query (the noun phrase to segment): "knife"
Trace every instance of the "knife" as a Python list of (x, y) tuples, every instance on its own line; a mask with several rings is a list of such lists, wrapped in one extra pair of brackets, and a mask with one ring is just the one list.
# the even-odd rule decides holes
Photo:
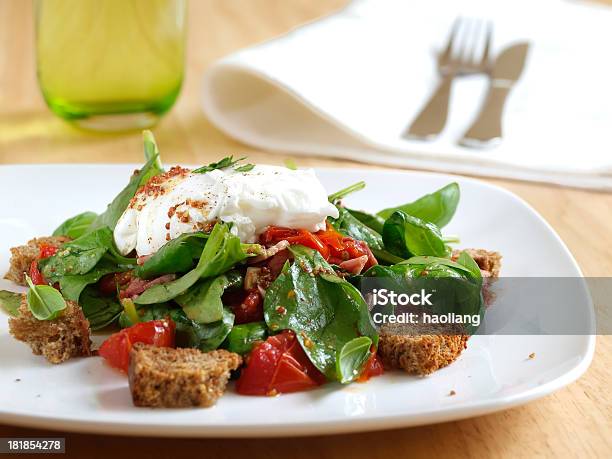
[(500, 142), (502, 137), (502, 115), (506, 99), (512, 87), (520, 77), (522, 73), (530, 44), (525, 42), (511, 46), (500, 53), (493, 66), (490, 75), (490, 82), (487, 96), (478, 116), (460, 141), (463, 146), (479, 148), (494, 146)]

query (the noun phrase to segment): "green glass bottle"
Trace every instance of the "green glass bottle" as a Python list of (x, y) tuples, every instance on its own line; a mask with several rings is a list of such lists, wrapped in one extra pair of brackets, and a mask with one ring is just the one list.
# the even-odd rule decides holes
[(186, 0), (35, 0), (37, 70), (39, 84), (47, 104), (54, 113), (84, 128), (103, 131), (118, 131), (150, 127), (173, 105), (180, 91), (184, 72)]

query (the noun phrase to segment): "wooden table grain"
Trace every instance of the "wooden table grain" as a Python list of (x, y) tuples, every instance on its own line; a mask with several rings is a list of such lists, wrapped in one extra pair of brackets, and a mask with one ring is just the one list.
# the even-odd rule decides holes
[[(255, 440), (184, 440), (129, 438), (73, 434), (66, 434), (68, 454), (77, 457), (131, 458), (140, 455), (162, 458), (186, 456), (270, 458), (290, 456), (294, 458), (389, 458), (413, 456), (462, 457), (592, 456), (612, 457), (612, 336), (599, 336), (593, 364), (579, 381), (541, 400), (503, 412), (456, 422), (383, 432), (297, 439)], [(232, 51), (288, 31), (299, 24), (335, 10), (344, 4), (345, 0), (201, 0), (190, 3), (188, 49), (185, 84), (177, 104), (154, 130), (166, 163), (204, 163), (229, 153), (247, 154), (254, 161), (280, 163), (290, 155), (263, 153), (236, 142), (216, 130), (203, 116), (200, 107), (201, 78), (206, 67), (214, 60)], [(106, 135), (86, 133), (73, 128), (52, 115), (46, 108), (36, 84), (31, 3), (25, 0), (0, 0), (0, 164), (68, 162), (141, 162), (141, 139), (139, 134)], [(519, 195), (537, 209), (556, 230), (567, 244), (587, 276), (612, 276), (612, 195), (515, 181), (486, 179)], [(299, 157), (300, 165), (371, 167), (347, 161)], [(9, 426), (0, 426), (0, 437), (42, 436), (50, 433)]]

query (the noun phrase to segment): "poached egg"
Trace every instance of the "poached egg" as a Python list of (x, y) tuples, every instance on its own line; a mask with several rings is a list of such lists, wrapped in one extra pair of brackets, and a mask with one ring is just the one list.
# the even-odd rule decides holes
[(208, 232), (217, 221), (232, 223), (231, 232), (247, 243), (255, 243), (259, 234), (272, 225), (312, 231), (325, 230), (327, 217), (338, 218), (338, 211), (335, 206), (328, 202), (325, 190), (312, 169), (304, 170), (292, 170), (284, 167), (259, 165), (246, 172), (237, 171), (233, 168), (219, 169), (204, 173), (195, 173), (190, 170), (175, 166), (167, 172), (153, 178), (138, 191), (118, 221), (114, 231), (114, 240), (121, 254), (126, 255), (135, 250), (138, 256), (152, 255), (167, 242), (183, 234), (203, 230)]

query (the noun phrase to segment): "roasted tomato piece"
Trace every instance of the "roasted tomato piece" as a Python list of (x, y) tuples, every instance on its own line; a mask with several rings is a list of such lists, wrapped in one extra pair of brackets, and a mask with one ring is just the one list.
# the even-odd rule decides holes
[(281, 393), (297, 392), (315, 387), (325, 382), (325, 377), (309, 360), (296, 337), (294, 332), (286, 330), (277, 335), (269, 337), (266, 341), (255, 346), (248, 358), (247, 365), (242, 371), (236, 385), (238, 393), (245, 395), (274, 395)]
[(263, 320), (263, 298), (257, 287), (255, 287), (248, 291), (246, 295), (239, 304), (232, 307), (232, 309), (235, 315), (235, 324), (241, 324)]
[(43, 285), (48, 284), (41, 273), (38, 265), (38, 261), (42, 259), (50, 257), (56, 254), (58, 250), (58, 247), (52, 245), (44, 244), (39, 245), (39, 255), (37, 259), (32, 261), (28, 270), (28, 274), (32, 281), (34, 285)]
[(39, 259), (42, 259), (50, 257), (56, 254), (58, 250), (58, 247), (56, 246), (45, 244), (41, 244), (39, 247)]
[(117, 368), (125, 372), (128, 370), (129, 358), (129, 353), (134, 343), (142, 343), (149, 344), (161, 347), (175, 347), (175, 323), (169, 319), (160, 319), (147, 322), (139, 323), (113, 334), (103, 342), (99, 350), (99, 355), (105, 359), (110, 366)]
[(366, 363), (363, 370), (361, 374), (357, 380), (359, 382), (366, 382), (372, 377), (378, 376), (384, 374), (384, 369), (382, 364), (380, 360), (377, 355), (376, 350), (372, 350), (370, 357)]
[[(302, 245), (318, 251), (330, 263), (339, 265), (344, 262), (367, 256), (367, 260), (365, 263), (359, 262), (361, 269), (356, 274), (373, 266), (378, 264), (369, 247), (365, 242), (344, 236), (334, 229), (331, 225), (327, 224), (326, 230), (322, 230), (315, 233), (300, 229), (293, 229), (273, 226), (268, 228), (260, 237), (260, 242), (265, 245), (272, 245), (284, 240), (288, 241), (291, 245)], [(354, 264), (350, 265), (354, 268)]]
[(37, 260), (33, 260), (30, 265), (28, 274), (34, 285), (43, 285), (47, 284), (47, 283), (44, 278), (39, 269)]
[(111, 295), (117, 293), (117, 288), (116, 275), (113, 273), (106, 275), (102, 277), (98, 283), (98, 290), (104, 295)]
[(288, 241), (292, 245), (302, 245), (318, 251), (326, 260), (329, 256), (329, 250), (326, 245), (322, 243), (320, 239), (314, 234), (308, 231), (301, 229), (293, 229), (281, 227), (277, 227), (271, 226), (260, 236), (260, 243), (267, 245), (272, 245), (284, 240)]

